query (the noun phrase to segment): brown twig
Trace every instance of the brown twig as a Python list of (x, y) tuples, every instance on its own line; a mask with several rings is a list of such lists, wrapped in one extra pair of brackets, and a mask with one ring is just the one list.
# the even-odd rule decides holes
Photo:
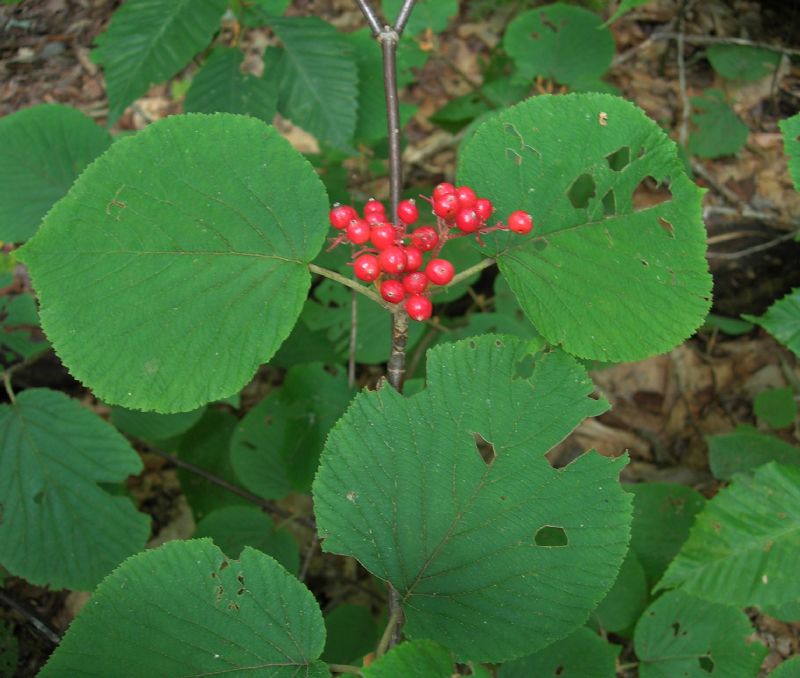
[(9, 596), (0, 588), (0, 602), (19, 613), (38, 633), (52, 644), (57, 645), (61, 642), (61, 636), (39, 618), (26, 606)]
[(741, 258), (770, 249), (782, 243), (797, 237), (798, 231), (793, 231), (786, 233), (767, 242), (737, 251), (733, 252), (707, 252), (707, 258), (712, 259), (734, 260)]

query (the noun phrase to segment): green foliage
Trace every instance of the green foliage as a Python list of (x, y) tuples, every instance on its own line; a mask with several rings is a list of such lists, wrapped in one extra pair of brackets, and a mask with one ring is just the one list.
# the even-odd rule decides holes
[(110, 419), (114, 426), (127, 435), (149, 442), (164, 441), (184, 433), (194, 426), (201, 418), (205, 411), (205, 406), (188, 412), (172, 414), (160, 414), (152, 412), (144, 412), (118, 407), (112, 407)]
[(415, 640), (398, 645), (381, 658), (362, 671), (363, 678), (396, 678), (400, 676), (404, 678), (450, 678), (453, 674), (453, 660), (450, 652), (443, 647), (429, 640)]
[(365, 607), (358, 605), (345, 604), (337, 607), (324, 617), (327, 634), (325, 649), (321, 657), (325, 662), (344, 664), (359, 662), (361, 658), (374, 650), (380, 635), (380, 629), (370, 613)]
[(521, 100), (529, 90), (529, 84), (511, 77), (503, 78), (484, 83), (479, 89), (450, 101), (432, 116), (431, 120), (445, 128), (456, 131), (487, 112), (513, 104)]
[(34, 234), (45, 214), (67, 191), (84, 168), (111, 144), (111, 137), (107, 132), (78, 110), (57, 104), (49, 104), (28, 108), (0, 119), (0, 240), (12, 243), (24, 241)]
[(11, 572), (35, 584), (89, 591), (121, 560), (143, 548), (149, 532), (147, 516), (137, 512), (128, 498), (111, 496), (101, 484), (122, 482), (127, 476), (142, 471), (141, 461), (125, 439), (104, 421), (60, 392), (43, 389), (29, 389), (17, 395), (15, 403), (0, 405), (0, 494), (2, 501), (0, 527), (0, 562)]
[[(603, 411), (607, 404), (588, 398), (593, 388), (583, 369), (562, 351), (539, 355), (530, 379), (517, 377), (519, 365), (534, 347), (519, 339), (488, 336), (432, 348), (427, 360), (427, 389), (407, 399), (387, 387), (359, 394), (329, 436), (314, 487), (315, 512), (324, 550), (353, 556), (378, 577), (394, 583), (406, 614), (405, 632), (410, 638), (429, 637), (456, 651), (457, 655), (483, 661), (501, 661), (540, 649), (577, 628), (612, 585), (627, 547), (628, 500), (615, 481), (622, 462), (588, 453), (558, 472), (549, 465), (543, 454), (586, 417)], [(560, 546), (540, 546), (542, 528), (560, 533)], [(477, 444), (497, 456), (487, 465)], [(558, 617), (546, 612), (558, 608)]]
[[(256, 119), (220, 114), (209, 116), (195, 115), (168, 117), (132, 137), (121, 139), (80, 177), (69, 194), (51, 211), (38, 234), (18, 254), (29, 268), (42, 308), (42, 326), (72, 374), (107, 402), (131, 408), (170, 412), (187, 411), (238, 391), (286, 338), (300, 313), (311, 282), (307, 264), (321, 248), (326, 232), (326, 193), (311, 166), (273, 129)], [(304, 200), (296, 201), (296, 191), (303, 191)]]
[[(458, 14), (459, 4), (457, 0), (418, 0), (409, 18), (405, 31), (407, 35), (413, 36), (429, 29), (434, 33), (440, 33), (446, 29), (451, 18)], [(385, 19), (393, 24), (398, 15), (404, 0), (382, 0)]]
[(607, 595), (593, 612), (590, 618), (591, 625), (601, 627), (605, 632), (627, 635), (627, 631), (632, 629), (648, 602), (648, 588), (644, 570), (633, 550), (629, 550), (626, 556), (614, 585)]
[(789, 159), (789, 170), (795, 186), (796, 190), (800, 191), (800, 112), (792, 117), (779, 122), (779, 126), (784, 138), (784, 150)]
[(708, 330), (717, 330), (730, 336), (739, 336), (751, 332), (754, 327), (753, 323), (748, 322), (741, 320), (718, 315), (713, 313), (709, 313), (704, 324), (703, 329)]
[(653, 0), (621, 0), (618, 5), (614, 13), (604, 25), (608, 25), (616, 21), (632, 10), (638, 7), (646, 4)]
[(715, 477), (722, 480), (729, 480), (737, 473), (747, 472), (771, 461), (786, 464), (800, 465), (800, 450), (776, 437), (764, 434), (750, 426), (740, 425), (732, 433), (707, 437), (710, 468)]
[(772, 305), (763, 316), (759, 317), (748, 315), (743, 315), (744, 319), (757, 323), (800, 358), (800, 286)]
[(239, 10), (242, 22), (246, 27), (253, 27), (268, 26), (274, 17), (283, 15), (290, 3), (290, 0), (233, 0), (233, 3), (240, 5)]
[(302, 675), (308, 678), (325, 678), (330, 675), (326, 665), (317, 659), (324, 648), (325, 634), (322, 616), (313, 595), (273, 559), (253, 549), (245, 548), (238, 562), (227, 559), (208, 539), (184, 542), (173, 542), (130, 558), (100, 584), (86, 609), (76, 618), (40, 676), (91, 675), (137, 676), (198, 675), (225, 672), (280, 678)]
[(790, 563), (796, 562), (800, 546), (800, 468), (770, 463), (755, 470), (754, 475), (737, 475), (729, 486), (718, 493), (698, 516), (687, 541), (658, 584), (659, 589), (678, 588), (709, 601), (738, 606), (756, 606), (777, 605), (800, 601), (800, 583)]
[(728, 678), (755, 678), (759, 673), (760, 664), (768, 651), (760, 643), (749, 638), (753, 630), (746, 615), (733, 607), (721, 604), (712, 604), (677, 591), (663, 595), (647, 609), (637, 626), (634, 640), (636, 653), (640, 661), (639, 674), (642, 678), (673, 678), (680, 675), (689, 678), (707, 678), (710, 673)]
[(770, 427), (778, 429), (790, 426), (796, 417), (798, 409), (793, 388), (784, 388), (782, 389), (768, 389), (757, 394), (754, 403), (754, 412), (756, 416), (766, 422)]
[[(18, 356), (24, 359), (32, 356), (46, 349), (50, 345), (46, 340), (42, 340), (34, 334), (33, 330), (39, 327), (39, 318), (35, 300), (31, 294), (24, 293), (13, 296), (4, 296), (0, 298), (0, 311), (2, 331), (0, 335), (0, 345), (3, 349), (2, 356), (8, 362), (13, 362)], [(2, 275), (0, 285), (10, 284), (12, 275)]]
[(707, 57), (712, 66), (717, 73), (727, 79), (749, 82), (758, 80), (773, 73), (778, 66), (781, 58), (780, 52), (761, 48), (738, 45), (717, 44), (709, 47), (707, 51)]
[[(506, 232), (493, 239), (487, 253), (496, 255), (500, 269), (535, 327), (550, 342), (580, 357), (609, 361), (637, 360), (667, 350), (690, 335), (704, 321), (710, 302), (711, 282), (705, 257), (705, 234), (701, 212), (702, 192), (685, 174), (674, 144), (645, 114), (626, 101), (607, 95), (576, 94), (564, 96), (537, 96), (496, 115), (479, 127), (461, 150), (458, 179), (483, 194), (491, 192), (500, 219), (505, 219), (512, 210), (523, 209), (534, 217), (534, 232), (525, 240)], [(673, 198), (647, 209), (635, 210), (631, 199), (635, 190), (648, 176), (668, 185)], [(582, 183), (593, 189), (578, 196), (575, 187)], [(613, 195), (614, 213), (608, 214), (608, 195)], [(581, 148), (581, 153), (564, 153), (565, 148)]]
[(800, 655), (786, 660), (776, 667), (770, 674), (770, 678), (798, 678), (800, 675)]
[(749, 132), (748, 128), (725, 101), (725, 95), (720, 90), (708, 89), (699, 97), (691, 97), (692, 106), (698, 111), (690, 117), (696, 129), (690, 133), (688, 149), (691, 154), (704, 158), (717, 158), (737, 153), (746, 143)]
[(19, 653), (18, 642), (12, 631), (10, 626), (8, 626), (4, 623), (0, 623), (0, 675), (7, 676), (13, 676), (17, 668)]
[(207, 46), (219, 23), (228, 0), (128, 0), (114, 14), (106, 31), (95, 39), (97, 46), (92, 57), (103, 67), (109, 101), (109, 125), (117, 120), (129, 104), (146, 93), (150, 86), (163, 81), (177, 74), (193, 56)]

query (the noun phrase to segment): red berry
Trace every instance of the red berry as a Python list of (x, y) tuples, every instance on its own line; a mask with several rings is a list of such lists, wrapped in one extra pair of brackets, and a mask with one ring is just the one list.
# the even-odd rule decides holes
[(509, 230), (519, 234), (527, 234), (533, 229), (533, 223), (531, 215), (523, 211), (515, 211), (509, 216), (508, 223)]
[(432, 259), (427, 265), (425, 271), (428, 278), (433, 284), (440, 285), (446, 285), (454, 278), (454, 267), (448, 260), (442, 259)]
[(347, 238), (354, 244), (365, 244), (370, 238), (371, 230), (369, 224), (365, 221), (361, 219), (354, 219), (348, 225), (346, 229)]
[(402, 200), (398, 205), (398, 217), (405, 225), (412, 225), (419, 219), (419, 212), (414, 200)]
[(433, 204), (433, 212), (440, 218), (446, 219), (454, 217), (459, 210), (460, 206), (458, 199), (454, 194), (448, 194), (443, 196), (435, 198)]
[(418, 248), (421, 252), (425, 252), (433, 250), (438, 245), (439, 237), (435, 229), (428, 226), (417, 228), (411, 235), (411, 242), (414, 247)]
[(358, 216), (355, 210), (350, 206), (337, 204), (329, 211), (329, 219), (332, 226), (339, 230), (346, 228), (352, 220), (357, 218)]
[(433, 191), (433, 195), (434, 199), (445, 195), (454, 194), (456, 190), (454, 185), (450, 183), (446, 182), (442, 182), (435, 187)]
[(411, 318), (417, 321), (423, 321), (429, 319), (432, 313), (432, 303), (428, 298), (417, 294), (412, 294), (406, 301), (405, 307), (408, 314)]
[(385, 212), (376, 212), (372, 213), (366, 214), (364, 218), (370, 226), (380, 225), (386, 222), (387, 218)]
[(481, 221), (475, 210), (469, 209), (462, 209), (456, 216), (456, 224), (459, 230), (465, 233), (471, 233), (479, 229), (481, 224)]
[(365, 217), (370, 214), (385, 214), (385, 210), (384, 206), (381, 202), (371, 199), (367, 201), (364, 207), (364, 213)]
[(475, 204), (474, 209), (477, 214), (483, 221), (487, 221), (491, 216), (494, 210), (493, 204), (488, 199), (482, 198), (477, 200)]
[(477, 201), (477, 196), (473, 190), (467, 186), (461, 186), (456, 189), (456, 195), (462, 208), (470, 208), (474, 207)]
[(413, 272), (406, 275), (403, 279), (402, 284), (406, 291), (411, 294), (420, 294), (427, 288), (428, 282), (427, 276), (422, 272)]
[(403, 285), (397, 280), (389, 279), (383, 281), (380, 286), (380, 293), (384, 300), (394, 304), (400, 303), (405, 298), (405, 291)]
[(382, 250), (393, 245), (397, 236), (394, 227), (389, 224), (382, 224), (373, 227), (370, 236), (370, 240), (377, 249)]
[(421, 250), (415, 247), (411, 246), (405, 248), (405, 253), (407, 258), (406, 267), (406, 271), (415, 271), (421, 267), (423, 262), (423, 256)]
[(365, 282), (374, 282), (380, 275), (380, 265), (377, 257), (370, 254), (365, 254), (358, 257), (354, 263), (354, 273), (357, 278)]
[(407, 258), (405, 251), (401, 247), (395, 246), (389, 246), (381, 251), (378, 258), (381, 268), (386, 273), (394, 275), (402, 273), (406, 270)]

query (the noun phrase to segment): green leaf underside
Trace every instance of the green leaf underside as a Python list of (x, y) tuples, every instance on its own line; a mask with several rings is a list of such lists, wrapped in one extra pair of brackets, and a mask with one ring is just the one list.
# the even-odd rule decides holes
[(615, 675), (615, 661), (619, 651), (619, 647), (602, 640), (596, 633), (586, 628), (580, 628), (568, 637), (555, 643), (532, 655), (508, 662), (500, 668), (498, 678), (525, 678), (558, 676), (562, 678), (609, 678)]
[(227, 5), (227, 0), (129, 0), (116, 11), (106, 31), (96, 38), (97, 49), (93, 53), (95, 60), (103, 66), (109, 100), (109, 125), (117, 120), (129, 104), (146, 93), (150, 85), (165, 81), (179, 72), (195, 54), (208, 45)]
[(120, 561), (143, 548), (149, 533), (149, 519), (137, 511), (128, 498), (110, 496), (99, 484), (121, 482), (129, 475), (141, 472), (142, 462), (125, 439), (104, 421), (60, 392), (43, 389), (29, 389), (17, 395), (15, 405), (0, 405), (0, 496), (0, 563), (11, 572), (35, 584), (89, 591)]
[[(499, 661), (526, 654), (567, 635), (584, 621), (613, 583), (627, 546), (630, 499), (621, 490), (616, 479), (624, 459), (610, 460), (593, 453), (584, 455), (564, 470), (553, 470), (543, 455), (585, 417), (603, 412), (607, 403), (587, 398), (593, 388), (584, 370), (562, 351), (539, 355), (531, 380), (516, 378), (519, 363), (538, 345), (510, 337), (486, 336), (433, 348), (427, 358), (428, 389), (407, 399), (388, 388), (359, 394), (329, 435), (314, 487), (315, 512), (325, 550), (354, 556), (377, 577), (392, 582), (400, 595), (407, 621), (404, 629), (409, 638), (428, 637), (478, 661)], [(550, 526), (565, 531), (568, 546), (540, 546), (535, 542), (541, 528)], [(476, 448), (476, 434), (492, 445), (497, 457), (487, 466)]]
[(439, 678), (451, 678), (454, 672), (453, 661), (451, 654), (447, 649), (429, 640), (414, 640), (400, 644), (361, 672), (362, 678)]
[(69, 189), (82, 170), (112, 143), (108, 132), (82, 113), (66, 106), (52, 104), (32, 107), (0, 119), (0, 241), (21, 242), (32, 236), (46, 213)]
[(798, 408), (792, 387), (777, 389), (767, 389), (757, 394), (754, 400), (754, 412), (756, 416), (764, 421), (772, 428), (779, 429), (787, 427), (795, 420)]
[(729, 480), (735, 474), (749, 471), (764, 464), (774, 461), (781, 464), (791, 464), (800, 466), (800, 449), (791, 445), (772, 435), (765, 434), (750, 426), (739, 426), (732, 433), (708, 437), (709, 453), (709, 464), (714, 477), (723, 480)]
[[(668, 350), (686, 338), (703, 322), (710, 304), (711, 281), (705, 256), (705, 234), (701, 211), (702, 190), (686, 177), (674, 143), (644, 113), (623, 99), (601, 94), (578, 94), (562, 96), (537, 96), (496, 115), (480, 127), (462, 150), (459, 166), (459, 180), (494, 200), (500, 220), (519, 208), (532, 214), (535, 229), (529, 238), (503, 233), (494, 240), (500, 269), (532, 322), (547, 340), (580, 357), (609, 361), (637, 360)], [(635, 209), (632, 202), (634, 191), (647, 176), (669, 185), (671, 199), (646, 209)], [(588, 179), (594, 182), (594, 194), (587, 198), (574, 188)], [(605, 214), (608, 194), (613, 194), (614, 214)]]
[(740, 45), (731, 45), (717, 44), (708, 46), (707, 53), (708, 59), (715, 71), (724, 77), (729, 79), (747, 81), (754, 81), (771, 74), (777, 67), (781, 58), (780, 52), (771, 50)]
[[(434, 33), (440, 33), (446, 29), (451, 18), (458, 14), (459, 4), (456, 0), (418, 0), (408, 19), (405, 30), (405, 35), (412, 36), (429, 29)], [(403, 0), (383, 0), (384, 17), (393, 25), (399, 14)]]
[(277, 85), (272, 81), (243, 73), (240, 68), (245, 56), (239, 49), (219, 48), (214, 51), (194, 78), (186, 96), (183, 109), (188, 112), (210, 113), (221, 112), (254, 116), (267, 122), (271, 122), (277, 110)]
[(189, 430), (201, 419), (206, 409), (202, 407), (192, 411), (173, 414), (162, 414), (151, 412), (144, 412), (118, 407), (112, 407), (110, 419), (112, 424), (118, 429), (127, 435), (147, 441), (152, 442), (168, 440)]
[(129, 677), (140, 676), (258, 675), (273, 678), (322, 678), (330, 675), (326, 666), (316, 659), (324, 648), (325, 632), (321, 612), (311, 593), (271, 558), (247, 547), (238, 562), (230, 560), (208, 539), (170, 543), (130, 558), (101, 583), (89, 604), (75, 620), (40, 676), (84, 675)]
[(800, 601), (800, 580), (796, 577), (797, 554), (800, 549), (800, 468), (773, 463), (757, 468), (753, 476), (737, 475), (730, 486), (720, 491), (698, 516), (687, 541), (658, 584), (659, 589), (678, 588), (707, 600), (741, 607), (779, 605), (792, 601)]
[(784, 138), (784, 150), (789, 159), (788, 161), (789, 169), (796, 190), (800, 191), (800, 112), (792, 117), (779, 122), (779, 126)]
[(800, 287), (793, 289), (789, 294), (774, 303), (763, 316), (759, 317), (745, 315), (744, 318), (758, 324), (799, 357), (800, 357)]
[(311, 282), (306, 263), (317, 254), (326, 236), (326, 192), (312, 168), (274, 129), (257, 120), (239, 116), (195, 114), (165, 118), (132, 137), (122, 139), (85, 171), (68, 195), (52, 209), (37, 235), (18, 254), (28, 266), (41, 304), (42, 327), (69, 371), (108, 403), (166, 413), (191, 410), (240, 390), (261, 363), (268, 361), (296, 323)]
[(328, 142), (340, 150), (349, 151), (357, 123), (358, 76), (356, 63), (348, 40), (333, 27), (317, 17), (290, 17), (271, 20), (270, 26), (283, 43), (284, 49), (277, 65), (277, 77), (279, 96), (278, 106), (280, 113), (322, 141)]
[(690, 135), (688, 147), (689, 152), (703, 158), (716, 158), (737, 153), (744, 146), (749, 133), (749, 129), (726, 102), (724, 94), (716, 89), (705, 90), (702, 97), (691, 97), (692, 105), (698, 112), (690, 116), (696, 128)]
[(710, 674), (727, 678), (753, 678), (758, 675), (760, 665), (767, 651), (759, 642), (748, 638), (753, 632), (747, 616), (733, 606), (712, 604), (676, 590), (663, 595), (646, 610), (637, 626), (634, 640), (636, 654), (640, 661), (639, 670), (641, 678), (707, 678)]

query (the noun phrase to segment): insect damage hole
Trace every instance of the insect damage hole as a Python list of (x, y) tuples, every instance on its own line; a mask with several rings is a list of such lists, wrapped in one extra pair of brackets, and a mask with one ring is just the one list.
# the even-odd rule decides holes
[(589, 200), (596, 196), (596, 184), (592, 176), (588, 174), (582, 174), (575, 180), (567, 191), (567, 195), (573, 207), (577, 209), (588, 207)]
[(616, 214), (616, 205), (615, 196), (613, 190), (609, 190), (605, 195), (602, 200), (603, 207), (605, 216), (612, 216)]
[(640, 210), (649, 208), (671, 200), (672, 196), (668, 182), (660, 183), (652, 176), (647, 176), (639, 182), (632, 195), (632, 202), (634, 210)]
[(658, 217), (659, 224), (669, 237), (675, 239), (675, 232), (674, 227), (669, 221), (662, 217)]
[(482, 460), (487, 466), (491, 466), (497, 457), (496, 451), (491, 443), (483, 438), (479, 433), (473, 433), (474, 441), (475, 439), (476, 451)]
[(568, 544), (568, 538), (566, 532), (562, 527), (545, 525), (538, 530), (535, 536), (535, 545), (543, 547), (566, 547)]
[(698, 663), (701, 669), (709, 674), (714, 672), (715, 667), (715, 663), (710, 656), (702, 656), (698, 658)]
[(620, 171), (626, 167), (630, 162), (630, 155), (631, 157), (630, 147), (624, 145), (612, 153), (606, 156), (606, 160), (609, 166), (612, 171)]

